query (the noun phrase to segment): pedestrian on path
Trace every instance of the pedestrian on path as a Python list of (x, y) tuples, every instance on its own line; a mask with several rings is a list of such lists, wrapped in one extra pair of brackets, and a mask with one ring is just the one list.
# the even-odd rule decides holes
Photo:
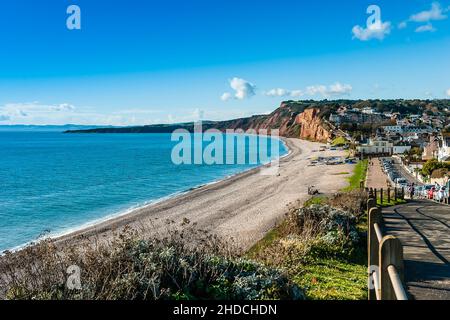
[(410, 187), (410, 199), (412, 200), (414, 198), (415, 192), (415, 185), (413, 182)]

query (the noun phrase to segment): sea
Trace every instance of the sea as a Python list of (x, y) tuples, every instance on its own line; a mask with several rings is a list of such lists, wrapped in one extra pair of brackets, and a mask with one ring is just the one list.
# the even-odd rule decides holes
[[(67, 134), (62, 132), (22, 131), (0, 130), (0, 252), (17, 249), (43, 238), (59, 236), (117, 216), (131, 212), (135, 209), (178, 195), (203, 185), (213, 183), (253, 168), (267, 162), (267, 158), (256, 157), (257, 161), (250, 161), (255, 154), (260, 154), (260, 149), (267, 146), (269, 160), (273, 160), (288, 154), (288, 148), (274, 137), (259, 137), (258, 148), (250, 148), (249, 143), (245, 144), (245, 162), (231, 161), (235, 164), (180, 164), (173, 162), (173, 149), (180, 145), (180, 141), (172, 141), (171, 134)], [(212, 142), (202, 141), (202, 151)], [(225, 143), (222, 150), (226, 155)], [(247, 135), (248, 142), (253, 137)], [(237, 135), (231, 139), (239, 140)], [(271, 148), (272, 144), (280, 147)], [(236, 142), (235, 154), (238, 147)]]

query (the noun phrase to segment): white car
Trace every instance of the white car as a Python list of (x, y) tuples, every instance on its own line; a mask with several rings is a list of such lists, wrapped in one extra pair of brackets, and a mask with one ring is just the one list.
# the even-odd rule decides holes
[(404, 178), (397, 178), (395, 181), (397, 187), (407, 187), (408, 183), (408, 181)]
[(435, 200), (439, 202), (443, 202), (446, 197), (448, 197), (448, 191), (446, 187), (447, 186), (441, 186), (435, 189), (438, 189), (435, 191), (433, 196)]

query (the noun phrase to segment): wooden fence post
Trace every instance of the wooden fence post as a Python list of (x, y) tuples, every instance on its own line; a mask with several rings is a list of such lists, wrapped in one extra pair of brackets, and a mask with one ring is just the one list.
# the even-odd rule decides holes
[(387, 200), (389, 204), (391, 201), (391, 194), (390, 193), (391, 191), (389, 187), (387, 189)]
[(394, 187), (394, 200), (397, 201), (397, 187)]
[(376, 201), (374, 198), (370, 197), (367, 201), (367, 213), (369, 213), (370, 209), (375, 207), (377, 206)]
[(404, 200), (405, 194), (405, 188), (403, 187), (402, 186), (401, 199)]
[(383, 204), (383, 188), (381, 188), (380, 191), (380, 203), (382, 207)]
[(389, 275), (388, 268), (390, 265), (394, 266), (396, 270), (400, 277), (401, 282), (404, 283), (404, 275), (403, 252), (401, 241), (392, 235), (388, 235), (383, 238), (380, 244), (379, 251), (379, 268), (380, 290), (380, 294), (381, 300), (397, 300), (397, 299), (391, 279)]
[(374, 197), (376, 201), (378, 199), (377, 194), (377, 190), (378, 189), (374, 188)]
[[(379, 259), (379, 241), (375, 229), (374, 224), (377, 223), (381, 228), (382, 222), (382, 217), (381, 210), (377, 207), (373, 207), (369, 210), (368, 217), (368, 269), (368, 273), (377, 268), (373, 268), (378, 265)], [(375, 290), (372, 286), (368, 286), (368, 296), (369, 300), (376, 300), (376, 295)], [(371, 274), (368, 274), (368, 278), (371, 278)], [(379, 280), (379, 273), (378, 271), (377, 276)]]

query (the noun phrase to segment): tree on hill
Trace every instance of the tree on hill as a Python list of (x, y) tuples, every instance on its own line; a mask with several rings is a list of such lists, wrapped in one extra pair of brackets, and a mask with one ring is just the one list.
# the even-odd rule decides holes
[(427, 177), (431, 177), (434, 171), (440, 169), (445, 169), (450, 170), (450, 163), (442, 162), (440, 162), (436, 159), (430, 159), (424, 164), (421, 171), (423, 176)]

